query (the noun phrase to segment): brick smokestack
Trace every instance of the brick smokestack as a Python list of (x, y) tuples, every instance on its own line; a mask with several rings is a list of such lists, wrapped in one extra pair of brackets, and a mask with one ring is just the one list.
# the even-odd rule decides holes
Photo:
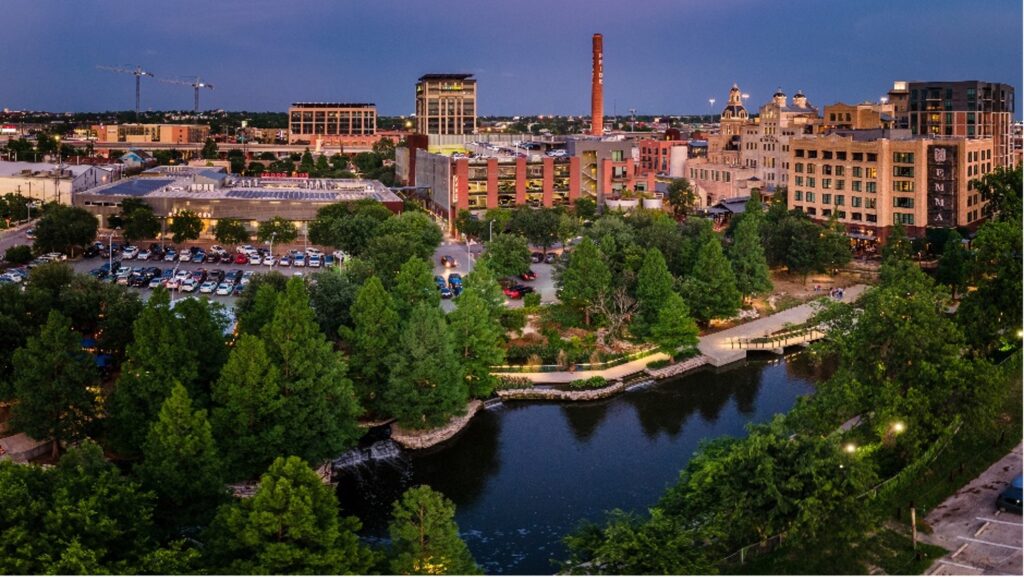
[(600, 33), (593, 35), (592, 45), (593, 53), (592, 78), (592, 135), (603, 136), (603, 37)]

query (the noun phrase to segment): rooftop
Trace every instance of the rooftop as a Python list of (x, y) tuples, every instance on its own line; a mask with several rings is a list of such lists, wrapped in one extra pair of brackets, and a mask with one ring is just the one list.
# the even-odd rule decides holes
[(453, 73), (448, 74), (438, 73), (423, 74), (419, 79), (420, 81), (429, 80), (464, 80), (472, 78), (473, 74)]
[(293, 102), (290, 107), (301, 108), (371, 108), (375, 107), (375, 103), (356, 103), (334, 102)]
[[(39, 176), (52, 177), (58, 163), (16, 162), (0, 161), (0, 177), (30, 177)], [(94, 167), (92, 164), (80, 165), (62, 164), (62, 168), (65, 174), (70, 173), (77, 176), (88, 171)]]

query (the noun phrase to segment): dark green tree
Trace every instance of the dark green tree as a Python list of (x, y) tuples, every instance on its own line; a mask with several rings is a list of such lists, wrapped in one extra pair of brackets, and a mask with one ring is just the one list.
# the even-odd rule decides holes
[(692, 274), (682, 285), (683, 296), (690, 308), (692, 316), (700, 324), (706, 326), (713, 318), (730, 318), (738, 311), (741, 303), (741, 296), (736, 287), (735, 277), (731, 267), (722, 250), (718, 237), (712, 237), (700, 251)]
[(273, 237), (275, 243), (289, 243), (293, 241), (297, 238), (298, 232), (294, 223), (281, 217), (275, 217), (267, 221), (263, 221), (259, 223), (257, 231), (257, 237), (260, 242), (267, 242)]
[(157, 497), (156, 521), (160, 528), (172, 534), (177, 530), (197, 525), (204, 525), (210, 521), (217, 506), (227, 498), (224, 482), (225, 474), (205, 410), (195, 410), (185, 388), (179, 384), (174, 386), (162, 406), (157, 419), (150, 428), (143, 449), (144, 462), (134, 469), (144, 487), (152, 491)]
[(611, 283), (611, 275), (605, 263), (599, 250), (589, 238), (584, 238), (571, 254), (567, 265), (560, 278), (561, 300), (584, 315), (585, 325), (590, 326), (590, 313), (593, 305), (608, 289)]
[(359, 289), (351, 309), (353, 328), (346, 338), (351, 344), (350, 362), (358, 396), (364, 407), (374, 412), (380, 411), (382, 395), (389, 376), (389, 369), (397, 352), (396, 347), (398, 341), (400, 319), (391, 297), (384, 288), (379, 278), (371, 276)]
[(455, 507), (451, 501), (428, 486), (423, 485), (407, 490), (399, 501), (394, 502), (389, 532), (391, 538), (390, 571), (397, 575), (429, 574), (434, 575), (468, 575), (481, 573), (467, 546), (459, 535), (458, 528), (454, 521)]
[(596, 200), (588, 197), (581, 197), (576, 199), (574, 206), (574, 213), (580, 218), (584, 220), (591, 220), (595, 217), (597, 210)]
[(413, 429), (423, 429), (441, 425), (452, 416), (463, 413), (468, 399), (468, 389), (462, 376), (459, 363), (443, 312), (438, 307), (420, 303), (412, 312), (402, 331), (398, 347), (404, 356), (403, 361), (392, 365), (388, 387), (383, 394), (383, 411), (397, 418), (401, 426)]
[(119, 451), (127, 455), (135, 455), (141, 450), (150, 426), (156, 418), (163, 403), (175, 384), (183, 384), (187, 389), (196, 385), (198, 370), (195, 350), (191, 347), (181, 322), (170, 309), (168, 292), (156, 288), (133, 327), (134, 339), (125, 352), (127, 358), (108, 405), (111, 440)]
[(683, 218), (692, 211), (697, 201), (697, 197), (688, 180), (684, 178), (673, 179), (669, 184), (668, 189), (667, 199), (674, 215), (678, 219)]
[(972, 244), (975, 254), (971, 275), (972, 284), (977, 288), (964, 296), (957, 314), (958, 323), (964, 328), (968, 341), (974, 349), (983, 354), (1001, 346), (1020, 341), (1022, 306), (1019, 297), (1022, 293), (1022, 255), (1024, 251), (1020, 222), (995, 221), (983, 224)]
[(729, 255), (736, 281), (736, 286), (743, 298), (767, 292), (772, 289), (772, 283), (762, 244), (762, 239), (760, 231), (762, 219), (760, 213), (748, 214), (744, 212), (744, 217), (736, 229), (730, 249)]
[(526, 238), (517, 234), (507, 234), (496, 235), (492, 241), (486, 243), (486, 251), (484, 256), (491, 270), (500, 277), (515, 276), (525, 273), (530, 267), (530, 252)]
[(298, 457), (280, 458), (276, 460), (261, 478), (258, 491), (252, 498), (222, 506), (208, 532), (207, 562), (217, 573), (234, 574), (368, 574), (375, 561), (375, 555), (360, 542), (356, 534), (360, 523), (353, 517), (339, 519), (337, 498), (330, 486), (325, 485), (310, 466)]
[(212, 160), (217, 159), (219, 155), (218, 147), (216, 143), (213, 139), (208, 138), (205, 143), (201, 151), (201, 155), (203, 159)]
[(553, 209), (542, 208), (534, 209), (527, 207), (522, 207), (515, 210), (509, 226), (512, 232), (522, 235), (535, 246), (540, 246), (545, 253), (549, 247), (559, 239), (559, 212)]
[(420, 303), (425, 303), (434, 307), (438, 306), (440, 302), (440, 295), (433, 278), (432, 268), (426, 260), (416, 257), (410, 257), (402, 266), (395, 280), (395, 287), (392, 292), (395, 306), (400, 318), (408, 318), (410, 312)]
[(308, 174), (312, 174), (315, 170), (314, 160), (309, 148), (306, 148), (302, 154), (298, 169), (301, 172)]
[(95, 240), (98, 226), (98, 222), (94, 216), (83, 208), (59, 205), (48, 209), (35, 225), (35, 232), (34, 249), (37, 253), (58, 252), (64, 252), (74, 256), (76, 249), (86, 246)]
[(992, 215), (995, 220), (1020, 224), (1022, 217), (1022, 168), (1018, 166), (1018, 168), (998, 167), (993, 171), (974, 181), (975, 190), (980, 191), (982, 199), (988, 201), (983, 210), (986, 215)]
[(49, 316), (38, 337), (30, 337), (25, 348), (18, 349), (13, 356), (13, 391), (17, 402), (12, 408), (11, 427), (39, 440), (52, 440), (52, 457), (58, 457), (62, 443), (73, 443), (83, 438), (87, 428), (95, 417), (99, 378), (92, 359), (81, 350), (81, 335), (73, 331), (68, 319), (55, 310), (51, 310)]
[(4, 260), (9, 263), (16, 265), (20, 265), (25, 264), (32, 260), (33, 256), (31, 247), (27, 245), (15, 245), (6, 249), (4, 256)]
[(637, 314), (630, 329), (636, 334), (642, 336), (649, 334), (652, 327), (658, 322), (659, 312), (666, 304), (669, 297), (673, 292), (674, 279), (669, 271), (661, 251), (656, 248), (649, 248), (646, 253), (643, 264), (638, 275), (636, 295), (638, 305)]
[(429, 216), (420, 212), (407, 212), (382, 222), (369, 242), (363, 255), (372, 268), (373, 273), (380, 277), (385, 286), (393, 286), (394, 279), (402, 265), (412, 256), (431, 261), (435, 251), (440, 244), (442, 237), (441, 230)]
[(212, 427), (221, 449), (227, 473), (232, 480), (253, 478), (262, 471), (279, 455), (286, 453), (290, 449), (285, 445), (287, 424), (282, 410), (286, 401), (282, 395), (280, 373), (268, 357), (263, 341), (257, 336), (242, 333), (238, 339), (213, 388), (214, 407), (211, 417)]
[(188, 210), (184, 210), (175, 214), (172, 221), (169, 226), (173, 242), (177, 244), (191, 240), (195, 240), (199, 238), (203, 226), (201, 218), (194, 211)]
[(238, 331), (258, 335), (264, 325), (268, 324), (273, 317), (277, 295), (284, 290), (287, 280), (281, 273), (275, 271), (254, 275), (238, 300), (235, 307), (238, 319)]
[(190, 346), (194, 349), (197, 363), (197, 386), (193, 387), (193, 400), (199, 408), (209, 407), (212, 383), (216, 381), (228, 355), (227, 338), (224, 334), (229, 325), (229, 319), (223, 305), (206, 299), (184, 299), (176, 303), (174, 312), (186, 329)]
[(680, 349), (691, 349), (697, 346), (699, 342), (699, 330), (694, 320), (690, 317), (689, 309), (683, 299), (676, 292), (670, 292), (665, 301), (659, 309), (656, 323), (651, 328), (651, 339), (664, 353), (669, 355), (674, 360)]
[(505, 298), (492, 270), (486, 260), (482, 259), (475, 264), (473, 271), (464, 278), (464, 288), (463, 295), (470, 293), (475, 293), (485, 302), (490, 320), (499, 322), (503, 311), (507, 310), (505, 306)]
[(334, 336), (339, 334), (339, 330), (342, 326), (351, 325), (350, 309), (355, 299), (356, 293), (359, 287), (347, 270), (329, 268), (313, 275), (314, 281), (309, 286), (310, 301), (315, 313), (318, 325), (325, 335)]
[(969, 277), (971, 265), (971, 253), (964, 245), (961, 237), (954, 229), (949, 235), (939, 259), (936, 280), (950, 288), (952, 298), (956, 298), (959, 291), (965, 287)]
[(229, 246), (248, 243), (251, 239), (251, 235), (243, 223), (237, 219), (225, 218), (227, 219), (219, 219), (214, 228), (214, 235), (216, 240), (220, 243)]
[(326, 458), (337, 456), (360, 436), (355, 420), (361, 412), (341, 353), (334, 351), (332, 345), (318, 329), (306, 288), (301, 278), (291, 278), (278, 298), (273, 320), (261, 330), (270, 358), (280, 371), (281, 387), (285, 402), (282, 409), (284, 418), (289, 424), (286, 441), (289, 451), (311, 462), (317, 463)]
[(477, 291), (465, 292), (457, 299), (457, 309), (448, 315), (449, 327), (452, 334), (456, 353), (460, 360), (464, 376), (470, 395), (476, 398), (487, 398), (493, 391), (496, 379), (490, 372), (490, 366), (505, 364), (505, 350), (502, 345), (503, 337), (500, 324), (493, 319), (487, 303)]

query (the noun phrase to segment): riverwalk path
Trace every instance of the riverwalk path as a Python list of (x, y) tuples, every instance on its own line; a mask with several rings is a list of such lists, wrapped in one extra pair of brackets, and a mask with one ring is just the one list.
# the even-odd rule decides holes
[[(791, 326), (799, 325), (807, 321), (815, 312), (814, 301), (798, 306), (721, 331), (702, 336), (698, 345), (700, 352), (712, 366), (721, 366), (744, 359), (748, 350), (737, 346), (737, 342), (747, 339), (765, 337)], [(649, 363), (670, 358), (662, 353), (656, 353), (619, 365), (602, 370), (538, 372), (526, 373), (495, 373), (496, 376), (502, 376), (526, 378), (535, 384), (565, 384), (575, 380), (602, 377), (609, 381), (616, 381), (644, 371)], [(846, 288), (843, 293), (842, 302), (853, 302), (867, 287), (863, 283)]]

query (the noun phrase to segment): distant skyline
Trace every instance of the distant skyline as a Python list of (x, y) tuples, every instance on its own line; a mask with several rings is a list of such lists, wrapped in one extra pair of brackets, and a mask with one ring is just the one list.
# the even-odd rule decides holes
[[(604, 37), (605, 114), (718, 114), (734, 81), (750, 96), (747, 106), (754, 111), (780, 86), (789, 96), (801, 89), (814, 106), (879, 100), (897, 80), (978, 80), (1009, 83), (1016, 88), (1015, 118), (1021, 119), (1022, 9), (1020, 0), (931, 0), (838, 2), (814, 0), (734, 0), (727, 2), (687, 0), (639, 0), (635, 3), (606, 0), (514, 0), (498, 4), (473, 0), (379, 0), (359, 2), (324, 0), (178, 0), (164, 3), (129, 1), (4, 0), (4, 32), (0, 40), (0, 108), (79, 112), (135, 109), (134, 77), (96, 69), (97, 65), (120, 66), (140, 65), (162, 78), (200, 77), (216, 87), (200, 94), (202, 109), (285, 111), (295, 101), (374, 102), (381, 115), (410, 115), (414, 110), (415, 81), (424, 73), (463, 72), (477, 76), (479, 115), (589, 114), (591, 35), (599, 31)], [(192, 110), (193, 88), (142, 79), (143, 110)]]

